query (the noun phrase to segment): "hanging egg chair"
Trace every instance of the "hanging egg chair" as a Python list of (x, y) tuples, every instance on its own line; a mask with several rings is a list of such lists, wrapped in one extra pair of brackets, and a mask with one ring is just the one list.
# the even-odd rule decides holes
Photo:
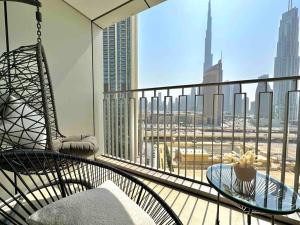
[[(98, 146), (96, 138), (92, 135), (79, 135), (68, 137), (62, 135), (58, 128), (57, 118), (54, 97), (50, 75), (46, 57), (41, 38), (41, 28), (42, 16), (40, 11), (41, 3), (37, 0), (0, 0), (4, 2), (5, 18), (6, 50), (0, 57), (0, 151), (25, 151), (40, 150), (63, 153), (85, 157), (93, 155), (98, 151)], [(21, 2), (32, 5), (36, 7), (37, 32), (37, 44), (20, 47), (14, 50), (9, 50), (9, 40), (7, 10), (7, 1)]]

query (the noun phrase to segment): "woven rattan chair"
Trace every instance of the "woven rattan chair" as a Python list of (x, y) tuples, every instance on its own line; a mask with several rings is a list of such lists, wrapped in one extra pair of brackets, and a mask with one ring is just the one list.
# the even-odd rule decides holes
[[(151, 217), (156, 224), (182, 224), (176, 215), (172, 210), (158, 195), (142, 182), (128, 174), (117, 169), (101, 163), (73, 156), (42, 151), (9, 151), (0, 154), (0, 224), (26, 224), (27, 219), (31, 214), (44, 207), (65, 197), (97, 187), (106, 181), (110, 180), (119, 187), (122, 191)], [(33, 168), (36, 166), (40, 167), (34, 173), (28, 171), (25, 177), (18, 172), (19, 170), (26, 171), (27, 167), (22, 163), (25, 161), (31, 163)], [(13, 180), (13, 175), (10, 171), (14, 171), (18, 181), (16, 184)], [(10, 165), (9, 169), (1, 167), (3, 164)], [(44, 175), (38, 175), (41, 169), (45, 170)], [(64, 165), (64, 167), (59, 167), (56, 165)], [(118, 216), (117, 210), (114, 215)]]

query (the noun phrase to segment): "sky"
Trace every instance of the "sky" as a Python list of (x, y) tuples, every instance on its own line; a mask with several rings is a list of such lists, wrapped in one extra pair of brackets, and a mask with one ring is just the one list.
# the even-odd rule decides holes
[[(168, 0), (150, 9), (143, 12), (138, 15), (138, 70), (139, 88), (174, 85), (201, 83), (203, 75), (204, 49), (205, 35), (207, 19), (208, 0)], [(217, 63), (221, 56), (222, 51), (223, 63), (223, 80), (232, 80), (255, 79), (259, 76), (265, 74), (269, 74), (273, 78), (274, 58), (276, 55), (276, 48), (278, 37), (278, 32), (281, 14), (287, 10), (289, 0), (212, 0), (212, 50), (214, 63)], [(293, 5), (300, 8), (300, 0), (294, 0)]]

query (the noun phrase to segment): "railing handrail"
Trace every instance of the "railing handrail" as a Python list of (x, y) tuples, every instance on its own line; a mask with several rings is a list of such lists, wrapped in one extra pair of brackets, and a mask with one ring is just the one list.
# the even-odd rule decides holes
[(297, 76), (277, 77), (270, 78), (256, 79), (239, 80), (233, 81), (229, 81), (210, 83), (204, 83), (192, 84), (180, 85), (164, 86), (149, 88), (131, 89), (118, 91), (114, 91), (102, 92), (105, 94), (112, 94), (121, 93), (132, 92), (151, 91), (169, 89), (189, 88), (195, 87), (214, 86), (221, 86), (239, 84), (247, 84), (265, 82), (272, 82), (288, 80), (300, 80), (300, 76), (299, 75)]

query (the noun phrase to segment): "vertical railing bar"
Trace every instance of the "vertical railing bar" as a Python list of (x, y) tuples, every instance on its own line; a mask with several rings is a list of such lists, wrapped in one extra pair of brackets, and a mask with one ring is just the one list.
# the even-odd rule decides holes
[(133, 135), (132, 128), (133, 130), (132, 123), (132, 117), (133, 113), (131, 99), (131, 94), (133, 93), (129, 92), (131, 93), (127, 93), (127, 97), (126, 101), (127, 107), (127, 135), (128, 133), (127, 140), (128, 138), (127, 142), (128, 160), (128, 161), (132, 163), (133, 162), (132, 157), (134, 149), (133, 145)]
[(212, 117), (212, 129), (211, 133), (212, 131), (211, 146), (211, 152), (212, 150), (211, 159), (211, 165), (215, 164), (214, 163), (214, 140), (215, 124), (215, 94), (213, 94), (213, 101), (212, 106), (213, 104)]
[(111, 111), (111, 105), (110, 96), (109, 93), (106, 101), (107, 107), (106, 105), (107, 109), (107, 113), (106, 117), (107, 121), (107, 136), (108, 138), (107, 143), (108, 141), (107, 146), (108, 146), (107, 153), (111, 155), (112, 155), (111, 137), (111, 113), (110, 109)]
[(264, 92), (268, 92), (268, 82), (264, 82)]
[(113, 111), (112, 115), (113, 121), (112, 119), (113, 125), (112, 127), (113, 131), (112, 133), (113, 137), (113, 157), (116, 157), (116, 150), (117, 152), (116, 147), (117, 149), (116, 142), (117, 138), (116, 135), (116, 129), (115, 131), (116, 125), (116, 112), (115, 103), (115, 99), (113, 96), (112, 103), (113, 101), (112, 107), (113, 105)]
[(132, 154), (134, 150), (134, 149), (132, 145), (133, 141), (132, 140), (133, 136), (132, 131), (132, 112), (133, 112), (132, 108), (131, 99), (131, 94), (133, 93), (127, 93), (127, 114), (128, 112), (127, 117), (128, 118), (127, 125), (127, 132), (128, 136), (127, 137), (128, 141), (127, 145), (128, 157), (129, 162), (132, 162)]
[(156, 131), (157, 137), (156, 143), (157, 141), (157, 149), (156, 147), (157, 153), (157, 169), (159, 169), (160, 165), (160, 154), (159, 150), (160, 136), (159, 132), (160, 128), (159, 120), (160, 110), (160, 103), (159, 105), (160, 100), (158, 96), (157, 98), (156, 105), (157, 112), (156, 123), (156, 129), (157, 127)]
[(124, 151), (123, 146), (124, 143), (122, 142), (124, 141), (123, 138), (124, 127), (123, 126), (124, 115), (123, 104), (123, 97), (121, 92), (118, 96), (119, 96), (119, 102), (118, 106), (120, 113), (118, 114), (117, 115), (119, 119), (119, 127), (118, 125), (119, 129), (119, 153), (118, 158), (119, 156), (122, 160), (123, 158), (123, 152), (124, 154), (123, 149)]
[[(165, 142), (164, 149), (166, 149), (167, 153), (170, 154), (171, 159), (169, 171), (172, 172), (172, 130), (169, 132), (170, 146), (170, 150), (167, 144), (167, 129), (166, 122), (168, 115), (168, 111), (167, 100), (168, 98), (171, 105), (172, 103), (172, 96), (170, 96), (170, 91), (171, 90), (167, 89), (167, 94), (164, 98), (165, 103), (164, 106), (165, 107), (164, 114), (164, 138)], [(172, 124), (172, 104), (169, 114), (170, 123)], [(165, 156), (165, 159), (168, 164), (168, 159), (166, 154)], [(172, 126), (171, 125), (171, 130), (172, 128)]]
[(124, 139), (125, 145), (125, 159), (128, 160), (129, 160), (129, 147), (128, 149), (129, 141), (129, 134), (130, 136), (129, 127), (129, 123), (128, 123), (130, 120), (129, 109), (128, 105), (129, 107), (128, 97), (127, 93), (124, 93), (124, 107), (125, 111), (124, 126), (125, 126), (124, 131), (124, 135), (125, 141)]
[(107, 154), (113, 155), (112, 154), (111, 150), (112, 152), (111, 139), (111, 134), (110, 119), (111, 114), (110, 109), (111, 108), (109, 102), (110, 96), (108, 100), (107, 98), (106, 101), (107, 106), (106, 104), (107, 112), (106, 118), (107, 120), (107, 145), (108, 149), (107, 150)]
[(116, 136), (115, 140), (116, 150), (116, 158), (119, 158), (120, 148), (120, 141), (119, 137), (120, 139), (119, 131), (120, 127), (119, 129), (118, 123), (120, 122), (120, 119), (118, 115), (119, 115), (119, 101), (118, 94), (119, 96), (118, 92), (116, 95), (115, 102), (115, 126)]
[(244, 93), (244, 119), (243, 123), (244, 121), (243, 126), (243, 153), (245, 153), (245, 149), (246, 135), (246, 129), (247, 113), (247, 93)]
[(177, 150), (178, 171), (178, 176), (180, 172), (180, 156), (181, 154), (180, 149), (181, 151), (180, 144), (180, 139), (181, 141), (180, 134), (180, 118), (181, 112), (180, 114), (181, 106), (180, 108), (181, 104), (181, 95), (179, 95), (178, 98), (178, 110), (177, 114), (178, 118), (178, 125), (177, 129), (178, 135), (178, 141), (177, 139), (178, 143)]
[(111, 144), (110, 142), (111, 148), (111, 155), (114, 156), (114, 114), (113, 99), (113, 95), (110, 95), (110, 117), (109, 115), (110, 119), (110, 136), (111, 138), (110, 137)]
[(131, 151), (131, 138), (132, 137), (131, 132), (131, 119), (132, 111), (130, 101), (130, 97), (131, 93), (125, 93), (126, 98), (125, 99), (126, 118), (125, 122), (126, 126), (125, 148), (127, 153), (127, 161), (131, 162), (132, 149)]
[(136, 123), (138, 122), (138, 118), (136, 118), (137, 116), (137, 101), (136, 97), (131, 98), (133, 99), (134, 107), (134, 119), (133, 117), (134, 123), (134, 129), (133, 127), (134, 131), (134, 141), (133, 139), (134, 147), (133, 149), (134, 153), (133, 155), (134, 159), (134, 163), (136, 163), (138, 147), (138, 136), (137, 125)]
[(142, 90), (142, 97), (139, 98), (139, 114), (138, 127), (139, 125), (138, 131), (139, 129), (138, 138), (138, 151), (140, 163), (139, 162), (140, 166), (142, 163), (142, 154), (143, 142), (142, 138), (143, 140), (142, 123), (142, 100), (144, 96), (144, 92)]
[(145, 108), (145, 115), (144, 113), (145, 119), (145, 123), (144, 125), (145, 129), (144, 127), (145, 131), (144, 130), (145, 134), (144, 138), (145, 148), (145, 166), (147, 166), (148, 162), (147, 164), (148, 156), (148, 146), (147, 142), (148, 144), (147, 129), (147, 124), (148, 126), (147, 119), (148, 121), (147, 112), (147, 103), (148, 105), (147, 97), (145, 97), (145, 104), (144, 102)]
[[(111, 116), (110, 110), (109, 97), (107, 97), (106, 101), (107, 113), (106, 117), (105, 117), (107, 121), (107, 138), (108, 136), (107, 143), (108, 141), (107, 145), (108, 149), (107, 150), (107, 154), (110, 154), (110, 152), (112, 148), (110, 147), (111, 141), (110, 132), (111, 134), (110, 121), (110, 114)], [(107, 96), (109, 96), (108, 94)]]
[(286, 99), (285, 104), (284, 125), (283, 136), (283, 144), (282, 155), (281, 172), (281, 183), (285, 184), (285, 176), (286, 168), (287, 150), (288, 141), (289, 123), (289, 98), (290, 92), (289, 90), (286, 94), (285, 99)]
[(164, 155), (164, 166), (163, 170), (166, 171), (166, 165), (167, 159), (166, 152), (167, 154), (166, 150), (167, 146), (166, 148), (166, 96), (164, 96), (164, 102), (163, 106), (164, 106), (163, 112), (164, 112), (163, 118), (164, 124), (163, 123), (164, 135), (164, 143), (163, 147)]
[(116, 150), (116, 155), (115, 155), (118, 159), (119, 155), (119, 149), (120, 151), (119, 146), (120, 142), (119, 141), (119, 128), (118, 124), (119, 122), (119, 118), (118, 113), (119, 115), (119, 110), (118, 106), (119, 104), (118, 93), (116, 94), (115, 103), (115, 126), (116, 136), (115, 140)]
[(236, 108), (236, 101), (237, 93), (234, 93), (233, 102), (233, 111), (232, 126), (232, 151), (234, 151), (235, 137), (235, 124)]
[(296, 80), (293, 80), (294, 84), (294, 91), (297, 91), (298, 87), (298, 80), (294, 79)]
[(194, 97), (194, 122), (193, 120), (194, 124), (194, 130), (193, 128), (194, 136), (194, 141), (193, 141), (194, 143), (193, 148), (194, 146), (193, 153), (193, 179), (195, 179), (195, 168), (196, 164), (195, 166), (196, 162), (195, 164), (196, 159), (195, 159), (196, 143), (196, 117), (197, 103), (196, 105), (197, 97), (197, 93)]
[[(154, 152), (154, 143), (153, 128), (154, 130), (153, 125), (154, 124), (153, 117), (153, 102), (155, 97), (151, 97), (151, 117), (150, 115), (151, 119), (151, 168), (153, 168), (153, 162), (154, 158), (153, 160)], [(154, 96), (156, 95), (155, 93), (156, 91), (154, 92)]]
[(270, 96), (269, 107), (268, 130), (268, 135), (267, 152), (267, 175), (271, 174), (270, 173), (271, 159), (271, 147), (272, 125), (273, 112), (272, 108), (273, 104), (273, 92), (269, 92)]
[[(202, 106), (202, 111), (201, 109), (202, 113), (201, 120), (202, 125), (201, 130), (201, 140), (202, 156), (201, 171), (201, 182), (203, 182), (203, 172), (204, 174), (203, 167), (204, 169), (203, 165), (204, 155), (203, 157), (204, 149), (204, 112), (205, 98), (203, 94), (202, 97), (203, 95), (202, 99), (203, 97)], [(201, 93), (201, 89), (199, 86), (199, 96)]]
[(107, 144), (106, 139), (107, 141), (107, 136), (106, 121), (107, 121), (106, 118), (107, 115), (106, 110), (105, 93), (104, 96), (102, 103), (103, 105), (103, 121), (104, 137), (104, 154), (107, 154)]
[(171, 166), (170, 171), (171, 173), (174, 172), (173, 169), (173, 98), (170, 94), (168, 88), (168, 96), (170, 96), (170, 101), (169, 99), (170, 103), (170, 150)]
[[(151, 168), (154, 168), (154, 164), (155, 154), (156, 156), (156, 162), (157, 164), (157, 160), (158, 156), (157, 153), (154, 154), (154, 126), (153, 114), (154, 112), (153, 107), (154, 109), (154, 99), (155, 97), (157, 103), (158, 101), (157, 96), (157, 92), (158, 91), (154, 90), (153, 94), (152, 103), (151, 101), (152, 117), (151, 123), (152, 128), (151, 130), (152, 134), (151, 132), (152, 138), (152, 161)], [(156, 115), (157, 119), (159, 113), (157, 111)], [(156, 111), (158, 110), (156, 107)], [(157, 127), (157, 124), (156, 125)]]
[(188, 99), (186, 95), (184, 95), (185, 97), (185, 124), (184, 122), (185, 128), (185, 178), (187, 175), (187, 114), (188, 106), (187, 108), (188, 104)]
[(110, 132), (111, 140), (110, 138), (111, 144), (111, 156), (113, 156), (114, 150), (114, 143), (113, 124), (114, 124), (113, 121), (114, 116), (113, 107), (113, 102), (112, 93), (110, 96), (110, 117), (109, 115), (110, 121)]
[(298, 115), (297, 132), (297, 139), (296, 156), (295, 168), (294, 179), (294, 191), (298, 193), (299, 189), (299, 182), (300, 164), (300, 121), (300, 99), (298, 95)]
[(260, 118), (260, 104), (261, 92), (259, 92), (258, 95), (258, 101), (256, 105), (257, 105), (256, 110), (256, 137), (255, 150), (255, 154), (258, 155), (258, 150), (259, 134)]
[(108, 145), (107, 147), (108, 135), (107, 122), (107, 118), (108, 114), (107, 111), (106, 98), (106, 94), (104, 94), (103, 103), (103, 117), (104, 125), (103, 123), (104, 135), (104, 154), (108, 154)]
[(124, 129), (123, 124), (124, 116), (123, 99), (123, 93), (120, 93), (118, 99), (119, 102), (118, 107), (120, 111), (119, 116), (119, 134), (119, 157), (122, 159), (126, 158), (125, 157), (123, 146), (124, 145), (123, 131)]
[(220, 94), (219, 93), (219, 97), (221, 95), (222, 97), (222, 104), (221, 119), (221, 141), (220, 145), (221, 151), (221, 163), (223, 163), (223, 143), (224, 127), (224, 94)]
[(133, 142), (134, 144), (133, 138), (134, 138), (132, 122), (133, 122), (133, 110), (131, 96), (132, 93), (128, 93), (127, 96), (127, 111), (128, 115), (127, 116), (128, 120), (127, 124), (128, 128), (128, 141), (127, 145), (128, 151), (128, 158), (129, 162), (133, 162), (133, 155), (134, 149)]

